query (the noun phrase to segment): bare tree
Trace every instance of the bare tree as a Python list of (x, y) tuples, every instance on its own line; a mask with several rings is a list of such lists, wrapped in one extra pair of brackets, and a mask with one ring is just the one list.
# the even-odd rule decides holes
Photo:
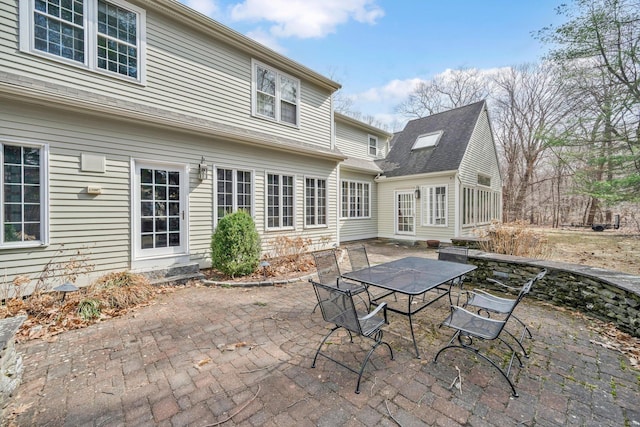
[(470, 104), (487, 98), (489, 93), (486, 78), (478, 69), (460, 68), (455, 70), (449, 70), (417, 85), (406, 101), (396, 107), (396, 111), (409, 118), (418, 118)]
[(492, 98), (492, 115), (495, 125), (497, 143), (504, 159), (503, 166), (503, 216), (506, 221), (513, 221), (527, 218), (526, 202), (531, 193), (543, 154), (563, 123), (572, 106), (565, 100), (563, 82), (555, 78), (557, 72), (551, 64), (526, 64), (503, 71), (493, 79), (495, 91)]

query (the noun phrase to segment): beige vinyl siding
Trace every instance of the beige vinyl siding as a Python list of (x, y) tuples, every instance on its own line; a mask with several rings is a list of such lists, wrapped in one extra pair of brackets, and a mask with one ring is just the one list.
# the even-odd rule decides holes
[(502, 186), (496, 150), (492, 145), (492, 140), (491, 131), (486, 110), (484, 110), (480, 115), (459, 169), (461, 182), (465, 185), (476, 185), (478, 172), (491, 177), (491, 190), (500, 191)]
[[(377, 186), (378, 190), (378, 228), (380, 237), (397, 239), (422, 241), (430, 239), (435, 239), (448, 242), (454, 236), (456, 184), (455, 175), (446, 176), (439, 176), (428, 178), (409, 178), (402, 180), (379, 181)], [(423, 226), (423, 217), (424, 205), (426, 196), (422, 193), (420, 199), (415, 200), (416, 215), (415, 228), (415, 234), (411, 235), (405, 234), (396, 234), (395, 229), (397, 219), (394, 211), (396, 194), (399, 191), (407, 191), (413, 193), (417, 187), (426, 186), (447, 186), (447, 226)]]
[[(499, 192), (501, 197), (502, 182), (499, 169), (499, 165), (496, 150), (492, 142), (492, 135), (487, 112), (484, 109), (479, 118), (460, 166), (460, 180), (463, 186), (476, 187), (478, 173), (491, 177), (491, 190)], [(477, 226), (471, 224), (470, 226), (461, 226), (461, 236), (475, 236), (474, 232)], [(462, 209), (462, 199), (460, 202), (460, 209)], [(460, 217), (460, 224), (462, 225), (462, 220)]]
[[(240, 132), (252, 131), (328, 148), (331, 134), (330, 91), (319, 87), (305, 80), (301, 80), (300, 127), (296, 128), (251, 116), (251, 56), (153, 10), (147, 8), (146, 86), (125, 81), (19, 51), (18, 38), (18, 13), (15, 2), (2, 0), (0, 6), (2, 37), (0, 41), (0, 61), (3, 65), (3, 71), (57, 85), (53, 90), (71, 97), (91, 97), (93, 102), (120, 103), (127, 108), (142, 108), (159, 115), (183, 114), (233, 127)], [(276, 68), (280, 64), (267, 64)]]
[[(387, 138), (385, 135), (368, 132), (364, 130), (350, 125), (338, 119), (336, 122), (336, 145), (342, 153), (350, 157), (373, 160), (383, 158), (387, 152)], [(378, 137), (378, 157), (369, 156), (369, 135)]]
[[(12, 266), (6, 275), (25, 274), (35, 277), (64, 243), (64, 256), (70, 256), (77, 250), (86, 248), (95, 267), (95, 275), (109, 271), (131, 268), (131, 159), (168, 162), (189, 165), (189, 248), (191, 259), (199, 262), (203, 267), (209, 264), (210, 239), (213, 229), (213, 172), (203, 182), (197, 178), (197, 167), (203, 155), (212, 170), (214, 165), (247, 169), (254, 171), (254, 186), (255, 220), (266, 251), (276, 236), (283, 234), (311, 239), (312, 245), (333, 244), (337, 239), (336, 232), (337, 166), (335, 162), (318, 160), (283, 152), (252, 147), (239, 144), (146, 126), (140, 123), (129, 123), (91, 115), (50, 110), (0, 98), (0, 138), (17, 142), (28, 141), (48, 144), (50, 151), (50, 245), (45, 247), (18, 249), (0, 249), (3, 263)], [(264, 232), (264, 179), (266, 171), (281, 173), (285, 171), (296, 176), (296, 230), (284, 232)], [(304, 229), (304, 179), (307, 175), (326, 177), (328, 185), (328, 227)], [(88, 173), (80, 171), (80, 159), (82, 152), (106, 157), (106, 173)], [(86, 194), (87, 185), (101, 186), (102, 194), (95, 196)]]
[[(379, 237), (378, 236), (378, 207), (377, 186), (372, 175), (362, 174), (342, 169), (340, 170), (340, 181), (345, 180), (370, 183), (371, 195), (370, 218), (340, 218), (339, 223), (340, 230), (339, 233), (341, 242)], [(337, 204), (338, 214), (340, 216), (341, 204), (341, 184), (338, 184)]]

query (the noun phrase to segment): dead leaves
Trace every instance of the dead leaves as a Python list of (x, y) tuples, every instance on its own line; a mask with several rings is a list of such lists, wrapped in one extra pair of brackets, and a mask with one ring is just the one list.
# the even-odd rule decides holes
[(589, 340), (593, 344), (599, 345), (605, 348), (620, 352), (628, 357), (631, 366), (636, 369), (640, 369), (640, 339), (625, 333), (619, 330), (612, 324), (600, 324), (590, 328), (600, 333), (603, 339), (602, 341), (596, 340)]

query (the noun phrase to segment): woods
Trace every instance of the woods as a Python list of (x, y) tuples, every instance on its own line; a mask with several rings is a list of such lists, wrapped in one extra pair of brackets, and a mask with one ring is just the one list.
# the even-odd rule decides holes
[(594, 223), (611, 223), (614, 214), (621, 215), (623, 225), (640, 232), (640, 90), (639, 83), (640, 3), (636, 0), (575, 0), (569, 4), (560, 6), (557, 11), (564, 19), (564, 24), (542, 28), (534, 36), (547, 47), (547, 54), (538, 64), (521, 64), (502, 69), (487, 71), (464, 69), (450, 70), (418, 85), (407, 99), (396, 110), (408, 118), (422, 117), (484, 99), (488, 100), (494, 133), (501, 159), (503, 183), (503, 221), (524, 220), (534, 224), (557, 226), (566, 225), (590, 225)]

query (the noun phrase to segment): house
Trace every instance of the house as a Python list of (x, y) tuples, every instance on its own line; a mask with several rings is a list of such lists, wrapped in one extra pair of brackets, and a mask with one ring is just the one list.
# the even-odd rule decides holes
[(488, 226), (492, 220), (501, 220), (502, 186), (497, 154), (485, 100), (465, 106), (422, 118), (409, 121), (401, 132), (394, 135), (389, 153), (386, 158), (377, 162), (383, 172), (376, 179), (379, 204), (378, 211), (378, 237), (406, 240), (437, 240), (449, 242), (452, 238), (474, 236), (475, 230)]
[(339, 218), (338, 238), (340, 242), (374, 238), (378, 237), (378, 212), (379, 204), (376, 177), (382, 173), (382, 169), (375, 162), (382, 159), (388, 154), (390, 138), (394, 135), (340, 113), (334, 113), (336, 133), (335, 138), (337, 147), (348, 158), (339, 164), (339, 192), (340, 198), (338, 202)]
[[(17, 276), (61, 276), (51, 280), (61, 281), (65, 263), (90, 264), (94, 271), (77, 282), (81, 284), (112, 270), (157, 271), (169, 276), (210, 266), (210, 239), (220, 217), (242, 208), (252, 214), (267, 253), (277, 247), (278, 238), (301, 237), (311, 242), (310, 250), (331, 247), (343, 241), (398, 234), (383, 221), (393, 220), (386, 202), (395, 176), (383, 165), (392, 134), (333, 112), (333, 94), (341, 85), (173, 0), (88, 0), (80, 1), (0, 0), (0, 238), (0, 266), (8, 281)], [(427, 176), (398, 181), (399, 189), (427, 184)], [(500, 180), (491, 173), (492, 187)]]
[(92, 277), (108, 271), (160, 269), (193, 264), (202, 267), (208, 265), (211, 236), (217, 222), (225, 213), (244, 208), (252, 214), (267, 250), (278, 236), (303, 236), (319, 246), (338, 243), (338, 164), (346, 158), (335, 146), (332, 95), (341, 85), (172, 0), (94, 0), (59, 2), (0, 0), (0, 163), (2, 179), (0, 253), (2, 268), (9, 278), (22, 274), (37, 277), (46, 266), (66, 262), (82, 251), (95, 268)]

